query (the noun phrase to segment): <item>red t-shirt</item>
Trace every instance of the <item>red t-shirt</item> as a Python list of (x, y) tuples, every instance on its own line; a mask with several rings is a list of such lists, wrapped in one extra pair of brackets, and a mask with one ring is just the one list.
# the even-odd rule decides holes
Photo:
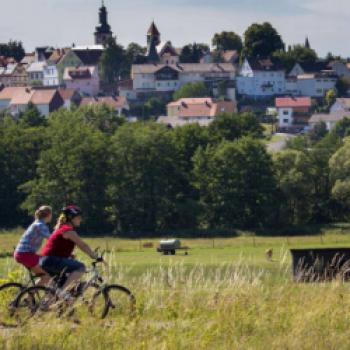
[(54, 231), (43, 248), (42, 253), (43, 256), (54, 256), (68, 258), (71, 256), (75, 247), (75, 243), (72, 241), (64, 238), (63, 235), (65, 232), (74, 231), (72, 224), (62, 224), (58, 229)]

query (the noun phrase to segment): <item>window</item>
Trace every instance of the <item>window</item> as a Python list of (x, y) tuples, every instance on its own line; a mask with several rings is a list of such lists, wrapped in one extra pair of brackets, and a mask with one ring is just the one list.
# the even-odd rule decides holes
[(289, 119), (283, 119), (283, 123), (289, 123)]
[(289, 111), (287, 110), (283, 110), (283, 115), (289, 115)]

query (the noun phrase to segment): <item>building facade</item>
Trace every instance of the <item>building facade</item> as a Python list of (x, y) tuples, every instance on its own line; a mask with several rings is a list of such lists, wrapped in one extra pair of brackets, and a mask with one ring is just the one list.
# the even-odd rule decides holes
[(231, 64), (203, 64), (178, 64), (174, 65), (160, 64), (150, 64), (132, 65), (132, 71), (133, 89), (136, 93), (153, 92), (172, 92), (177, 90), (185, 84), (195, 82), (202, 82), (206, 84), (210, 90), (218, 92), (221, 83), (227, 83), (226, 89), (227, 95), (231, 95), (231, 99), (235, 101), (236, 67)]
[(281, 65), (275, 62), (270, 59), (252, 60), (245, 59), (240, 69), (237, 79), (237, 90), (240, 95), (256, 98), (276, 96), (277, 95), (281, 95), (285, 93), (286, 86), (285, 75), (285, 71)]
[(96, 96), (99, 92), (100, 87), (100, 83), (98, 71), (97, 67), (93, 66), (84, 67), (67, 67), (64, 72), (63, 80), (66, 88), (75, 90), (82, 95), (92, 96)]
[(295, 129), (299, 129), (307, 126), (308, 122), (310, 118), (310, 113), (312, 102), (310, 97), (284, 97), (280, 98), (276, 98), (275, 103), (276, 111), (277, 109), (278, 123), (280, 128), (290, 130)]

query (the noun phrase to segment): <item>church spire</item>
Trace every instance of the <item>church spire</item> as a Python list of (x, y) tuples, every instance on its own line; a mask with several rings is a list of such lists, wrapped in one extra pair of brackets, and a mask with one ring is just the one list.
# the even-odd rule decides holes
[(102, 0), (102, 5), (99, 10), (99, 24), (96, 28), (95, 35), (95, 44), (103, 44), (107, 38), (114, 36), (111, 30), (111, 27), (108, 22), (108, 12), (106, 7), (105, 6), (104, 0)]
[(156, 25), (155, 24), (154, 20), (153, 20), (149, 29), (147, 33), (147, 43), (148, 45), (154, 40), (156, 46), (160, 44), (161, 42), (161, 36), (159, 31)]
[(309, 48), (311, 48), (308, 36), (307, 35), (305, 42), (305, 48), (311, 49)]

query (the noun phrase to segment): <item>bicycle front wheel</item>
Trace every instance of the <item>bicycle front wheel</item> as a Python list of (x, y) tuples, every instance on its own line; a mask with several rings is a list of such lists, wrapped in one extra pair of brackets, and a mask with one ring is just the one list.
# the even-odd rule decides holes
[(81, 295), (75, 306), (77, 317), (86, 316), (92, 316), (96, 318), (104, 318), (105, 309), (106, 309), (108, 301), (102, 287), (97, 284), (85, 284), (87, 285), (82, 284), (80, 293)]
[(107, 317), (107, 314), (111, 318), (115, 319), (122, 318), (131, 318), (135, 316), (136, 306), (136, 300), (133, 294), (130, 290), (123, 286), (119, 285), (109, 285), (104, 288), (103, 292), (105, 296), (106, 300), (106, 306), (103, 314), (103, 318)]
[(7, 283), (0, 286), (0, 325), (6, 327), (16, 326), (16, 323), (14, 318), (15, 310), (15, 302), (16, 298), (24, 288), (23, 284), (12, 282), (11, 283)]

